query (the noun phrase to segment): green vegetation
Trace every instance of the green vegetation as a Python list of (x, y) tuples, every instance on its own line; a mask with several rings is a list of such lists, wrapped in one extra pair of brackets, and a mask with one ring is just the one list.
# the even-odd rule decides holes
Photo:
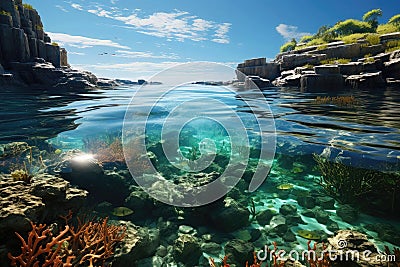
[(294, 38), (289, 42), (288, 42), (281, 46), (280, 51), (281, 52), (286, 52), (294, 50), (297, 44), (296, 40)]
[(344, 36), (340, 38), (344, 43), (348, 44), (357, 43), (358, 40), (363, 39), (365, 38), (366, 34), (360, 33), (355, 33), (353, 34), (349, 34), (351, 35)]
[(60, 45), (56, 42), (52, 42), (51, 45), (55, 46), (59, 46)]
[(25, 9), (32, 10), (34, 9), (32, 5), (25, 3), (23, 3), (23, 6)]
[(304, 43), (308, 42), (312, 40), (314, 36), (310, 35), (307, 35), (303, 36), (300, 40), (300, 42)]
[(370, 63), (375, 62), (375, 61), (371, 54), (367, 54), (364, 56), (365, 60), (364, 62), (366, 63)]
[(370, 24), (372, 28), (372, 29), (376, 30), (376, 29), (378, 25), (378, 17), (381, 17), (382, 15), (382, 10), (380, 9), (373, 9), (364, 14), (362, 20)]
[(322, 44), (317, 47), (317, 50), (323, 50), (327, 48), (328, 46), (326, 43), (324, 44)]
[(344, 21), (336, 23), (330, 30), (331, 31), (335, 33), (339, 36), (343, 36), (352, 34), (357, 33), (365, 33), (374, 32), (374, 31), (373, 27), (369, 23), (353, 19), (349, 19)]
[(400, 31), (400, 25), (391, 24), (387, 23), (389, 24), (384, 24), (378, 25), (376, 32), (379, 34), (385, 34)]
[(319, 63), (324, 64), (346, 64), (352, 61), (350, 59), (342, 58), (331, 58), (329, 59), (323, 60)]
[(395, 51), (400, 49), (400, 40), (392, 40), (394, 41), (390, 41), (386, 43), (386, 48), (385, 52), (390, 52)]
[(3, 10), (0, 10), (0, 15), (12, 16), (11, 15), (10, 13)]
[(380, 44), (380, 38), (378, 34), (368, 34), (365, 38), (367, 42), (371, 45), (376, 45)]
[[(288, 42), (281, 47), (281, 52), (293, 50), (298, 50), (312, 46), (328, 44), (330, 42), (342, 40), (344, 43), (348, 44), (357, 43), (361, 38), (366, 40), (366, 45), (376, 45), (380, 43), (379, 35), (396, 32), (400, 31), (400, 14), (395, 15), (389, 19), (389, 21), (385, 24), (378, 24), (378, 18), (382, 16), (382, 9), (374, 9), (367, 12), (363, 15), (362, 20), (353, 19), (349, 19), (337, 22), (336, 24), (332, 26), (324, 25), (319, 28), (316, 34), (303, 36), (300, 40), (301, 45), (298, 45), (295, 40)], [(327, 46), (320, 46), (319, 49), (325, 49)], [(393, 46), (387, 49), (394, 49)]]
[(398, 26), (400, 25), (400, 14), (396, 14), (398, 15), (395, 15), (389, 19), (388, 24), (392, 24)]

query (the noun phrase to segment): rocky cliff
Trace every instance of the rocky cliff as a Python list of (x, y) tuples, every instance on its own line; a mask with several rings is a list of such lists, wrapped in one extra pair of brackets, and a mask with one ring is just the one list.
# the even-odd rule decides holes
[(239, 81), (249, 86), (253, 82), (260, 87), (279, 86), (290, 86), (299, 87), (306, 90), (340, 89), (344, 87), (357, 88), (372, 88), (386, 86), (400, 86), (400, 50), (385, 52), (389, 50), (394, 42), (398, 43), (400, 39), (400, 32), (381, 35), (379, 44), (370, 44), (364, 39), (360, 39), (356, 43), (346, 44), (341, 41), (332, 42), (326, 45), (312, 46), (279, 54), (270, 62), (266, 62), (266, 58), (258, 58), (246, 60), (237, 66), (237, 74)]
[(60, 48), (58, 44), (52, 42), (50, 37), (44, 32), (41, 18), (36, 10), (29, 5), (22, 3), (22, 0), (0, 0), (0, 86), (17, 87), (36, 86), (75, 88), (80, 88), (93, 87), (97, 85), (97, 80), (96, 76), (88, 72), (81, 72), (71, 69), (68, 64), (67, 52), (64, 48)]

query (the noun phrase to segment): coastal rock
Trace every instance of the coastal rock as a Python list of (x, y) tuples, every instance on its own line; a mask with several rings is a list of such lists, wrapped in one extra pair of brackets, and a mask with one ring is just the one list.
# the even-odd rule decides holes
[(351, 63), (344, 64), (340, 64), (338, 65), (340, 69), (340, 74), (345, 75), (355, 75), (360, 73), (363, 72), (363, 63), (361, 62), (349, 62)]
[(320, 64), (321, 60), (323, 60), (327, 58), (326, 54), (322, 53), (317, 53), (319, 54), (294, 54), (284, 55), (276, 62), (280, 63), (280, 67), (282, 71), (284, 70), (288, 70), (303, 66), (307, 64), (317, 65)]
[(310, 74), (306, 74), (301, 76), (300, 83), (302, 90), (311, 91), (335, 90), (343, 88), (344, 83), (343, 78), (343, 76), (339, 74), (333, 75), (328, 75)]
[(382, 71), (377, 71), (379, 72), (369, 73), (365, 73), (357, 75), (352, 75), (346, 78), (345, 83), (347, 85), (355, 89), (362, 88), (371, 88), (382, 87), (386, 84), (382, 76)]
[(266, 63), (266, 59), (264, 58), (258, 58), (260, 59), (255, 59), (247, 60), (243, 63), (242, 64), (238, 64), (237, 71), (238, 69), (237, 75), (238, 79), (240, 82), (244, 82), (246, 76), (258, 76), (265, 79), (272, 80), (276, 79), (280, 74), (280, 66), (279, 64), (274, 62)]
[(271, 85), (270, 81), (267, 79), (261, 78), (257, 76), (247, 76), (245, 80), (245, 89), (254, 89), (255, 87), (255, 86), (261, 89), (268, 87), (272, 86)]
[[(6, 85), (10, 87), (19, 87), (37, 86), (42, 88), (42, 86), (75, 89), (80, 89), (93, 88), (96, 84), (96, 79), (89, 78), (87, 73), (69, 69), (67, 51), (51, 41), (50, 37), (43, 31), (43, 24), (39, 15), (35, 9), (25, 7), (22, 3), (17, 2), (13, 0), (2, 0), (0, 9), (6, 13), (0, 15), (0, 63), (4, 68), (8, 72), (13, 75), (0, 76), (0, 85)], [(37, 58), (41, 58), (45, 63), (50, 64), (53, 68), (46, 67), (35, 64)], [(18, 67), (17, 64), (24, 64)]]
[(228, 263), (230, 264), (234, 264), (237, 266), (245, 266), (247, 261), (248, 262), (253, 262), (253, 253), (255, 249), (252, 243), (248, 242), (238, 239), (234, 239), (227, 242), (224, 248), (225, 255), (231, 255), (228, 259)]
[(315, 66), (314, 69), (315, 74), (322, 75), (339, 75), (340, 73), (340, 68), (336, 65), (321, 65), (319, 66)]
[(397, 59), (394, 59), (384, 63), (384, 73), (385, 77), (395, 78), (396, 79), (400, 79), (400, 58), (395, 58)]

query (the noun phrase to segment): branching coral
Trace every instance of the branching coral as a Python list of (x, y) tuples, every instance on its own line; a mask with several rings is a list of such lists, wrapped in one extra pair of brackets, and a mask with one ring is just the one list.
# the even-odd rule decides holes
[(322, 243), (320, 248), (322, 252), (322, 257), (317, 257), (316, 255), (317, 250), (319, 250), (316, 242), (315, 241), (313, 247), (311, 247), (311, 240), (309, 240), (307, 244), (309, 253), (308, 256), (307, 260), (309, 264), (310, 267), (327, 267), (331, 266), (331, 263), (329, 259), (329, 254), (326, 250), (327, 247), (326, 244)]
[(16, 233), (16, 234), (22, 243), (21, 250), (21, 254), (15, 257), (8, 253), (8, 256), (11, 260), (11, 266), (32, 267), (38, 267), (40, 266), (45, 267), (49, 266), (56, 267), (60, 266), (67, 267), (73, 267), (71, 262), (74, 258), (74, 256), (68, 256), (64, 258), (61, 252), (64, 243), (69, 241), (71, 237), (66, 237), (70, 227), (66, 226), (65, 230), (61, 232), (54, 238), (51, 229), (42, 224), (38, 225), (31, 222), (32, 229), (26, 241), (24, 239), (20, 234)]
[(122, 241), (125, 236), (125, 227), (111, 225), (107, 224), (108, 218), (98, 221), (90, 220), (86, 222), (79, 221), (77, 228), (69, 224), (72, 215), (71, 213), (67, 216), (63, 217), (66, 222), (65, 229), (59, 233), (56, 237), (53, 237), (52, 230), (44, 225), (36, 225), (32, 223), (32, 229), (26, 241), (20, 234), (16, 234), (22, 243), (21, 254), (17, 256), (12, 256), (11, 252), (7, 255), (11, 260), (11, 266), (30, 267), (58, 267), (87, 266), (91, 267), (98, 266), (104, 266), (107, 260), (111, 257), (118, 242)]

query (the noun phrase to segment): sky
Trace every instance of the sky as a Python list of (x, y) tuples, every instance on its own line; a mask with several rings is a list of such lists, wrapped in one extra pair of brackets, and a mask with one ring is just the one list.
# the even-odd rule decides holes
[(333, 1), (313, 0), (280, 1), (264, 0), (239, 1), (233, 0), (82, 0), (25, 0), (37, 9), (42, 18), (45, 30), (55, 42), (67, 49), (69, 63), (74, 68), (88, 70), (100, 77), (130, 79), (130, 80), (147, 79), (166, 68), (182, 62), (205, 61), (222, 63), (233, 67), (247, 59), (262, 57), (272, 60), (279, 51), (280, 46), (290, 39), (317, 32), (318, 28), (323, 25), (333, 25), (338, 21), (350, 18), (361, 19), (363, 14), (374, 8), (381, 8), (384, 14), (378, 21), (384, 24), (392, 16), (400, 13), (399, 0), (337, 0)]

